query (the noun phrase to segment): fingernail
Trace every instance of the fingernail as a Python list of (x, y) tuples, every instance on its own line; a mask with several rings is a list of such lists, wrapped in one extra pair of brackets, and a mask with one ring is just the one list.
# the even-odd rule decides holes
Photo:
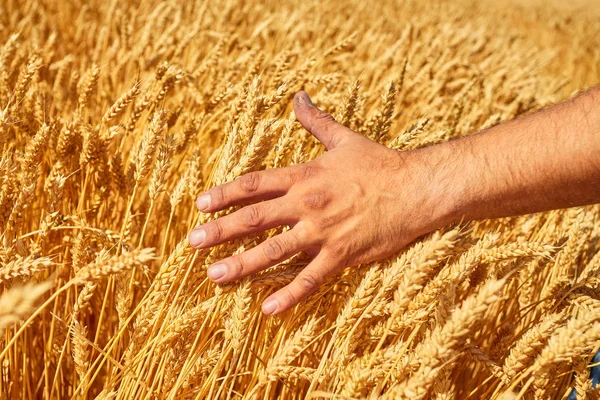
[(196, 204), (198, 209), (202, 211), (207, 209), (210, 205), (211, 198), (209, 194), (205, 194), (197, 198)]
[(194, 229), (196, 230), (191, 231), (189, 237), (190, 244), (195, 247), (200, 246), (203, 242), (204, 241), (206, 236), (206, 232), (202, 229)]
[(278, 301), (275, 299), (272, 299), (265, 301), (262, 306), (262, 312), (268, 315), (272, 315), (277, 309), (279, 305)]
[(304, 102), (310, 106), (314, 106), (314, 105), (310, 99), (310, 98), (306, 92), (302, 92), (302, 97), (304, 97)]
[(223, 277), (226, 273), (227, 269), (226, 265), (222, 264), (217, 264), (210, 266), (207, 271), (207, 274), (211, 280), (215, 281)]
[(313, 105), (314, 107), (314, 105), (311, 100), (309, 96), (304, 91), (305, 100), (308, 105), (312, 107)]
[(298, 98), (298, 103), (301, 104), (306, 104), (310, 106), (314, 106), (310, 98), (307, 94), (307, 93), (303, 91), (299, 93)]

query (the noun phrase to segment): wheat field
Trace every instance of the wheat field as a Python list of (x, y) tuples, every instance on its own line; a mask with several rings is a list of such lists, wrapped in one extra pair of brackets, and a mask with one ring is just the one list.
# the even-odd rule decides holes
[(293, 310), (271, 318), (260, 312), (261, 301), (292, 280), (311, 258), (304, 253), (234, 284), (218, 286), (207, 279), (206, 265), (251, 247), (289, 228), (284, 226), (204, 250), (191, 249), (186, 234), (195, 226), (234, 210), (205, 215), (194, 208), (195, 198), (205, 190), (251, 171), (303, 163), (322, 155), (324, 147), (298, 124), (292, 111), (293, 93), (304, 88), (320, 107), (357, 132), (398, 151), (407, 151), (469, 134), (560, 101), (600, 82), (600, 18), (593, 0), (571, 4), (416, 0), (346, 1), (116, 1), (1, 0), (0, 7), (0, 399), (203, 399), (208, 398), (563, 399), (576, 387), (577, 398), (600, 399), (600, 388), (592, 388), (588, 364), (600, 344), (600, 211), (599, 205), (493, 220), (464, 222), (427, 234), (389, 259), (345, 269)]

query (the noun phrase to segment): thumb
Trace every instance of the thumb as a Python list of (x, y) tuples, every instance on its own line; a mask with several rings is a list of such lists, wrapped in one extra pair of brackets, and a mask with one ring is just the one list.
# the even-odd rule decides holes
[(358, 135), (354, 131), (336, 122), (332, 116), (316, 107), (312, 102), (307, 94), (303, 91), (298, 91), (294, 98), (294, 111), (298, 120), (304, 128), (321, 142), (329, 150), (338, 147), (348, 140), (354, 135)]

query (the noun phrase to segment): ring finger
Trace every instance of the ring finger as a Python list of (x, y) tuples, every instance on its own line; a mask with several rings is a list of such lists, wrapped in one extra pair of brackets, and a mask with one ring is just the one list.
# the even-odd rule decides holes
[(290, 230), (273, 237), (250, 249), (241, 253), (222, 260), (210, 266), (207, 272), (210, 279), (218, 283), (227, 283), (244, 277), (265, 269), (285, 260), (306, 249), (314, 244), (309, 240), (307, 235), (303, 234), (301, 228), (297, 226)]

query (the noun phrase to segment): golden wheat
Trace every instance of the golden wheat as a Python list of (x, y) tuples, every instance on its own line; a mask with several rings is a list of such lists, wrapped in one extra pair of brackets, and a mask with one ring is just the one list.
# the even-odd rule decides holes
[(568, 6), (557, 1), (516, 4), (512, 2), (408, 0), (307, 2), (229, 0), (72, 2), (7, 0), (0, 3), (0, 399), (30, 398), (163, 399), (328, 397), (469, 399), (563, 398), (575, 387), (579, 398), (600, 398), (600, 389), (592, 387), (587, 363), (600, 345), (600, 205), (449, 226), (423, 237), (390, 258), (348, 269), (328, 281), (303, 303), (278, 317), (266, 317), (260, 310), (261, 301), (294, 278), (310, 260), (304, 253), (233, 284), (218, 286), (207, 280), (207, 265), (247, 249), (289, 228), (284, 226), (204, 250), (190, 249), (186, 237), (192, 227), (234, 211), (237, 207), (214, 214), (197, 213), (193, 203), (202, 191), (252, 171), (298, 164), (318, 157), (325, 149), (296, 122), (291, 102), (295, 91), (306, 89), (317, 104), (346, 126), (397, 151), (410, 150), (469, 134), (559, 101), (600, 82), (599, 14), (593, 0), (581, 0)]

